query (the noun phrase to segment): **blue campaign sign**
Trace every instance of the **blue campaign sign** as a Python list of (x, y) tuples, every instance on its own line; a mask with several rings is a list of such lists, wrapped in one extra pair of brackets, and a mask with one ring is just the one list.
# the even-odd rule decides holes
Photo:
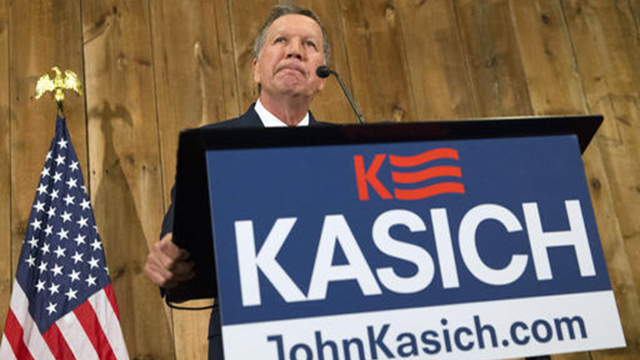
[[(267, 358), (280, 359), (417, 358), (421, 355), (437, 355), (444, 358), (499, 358), (617, 346), (623, 341), (576, 139), (569, 135), (528, 138), (293, 147), (207, 151), (207, 162), (225, 354), (234, 358)], [(592, 305), (605, 315), (591, 318)], [(586, 307), (579, 312), (576, 302)], [(597, 330), (606, 325), (610, 331)]]

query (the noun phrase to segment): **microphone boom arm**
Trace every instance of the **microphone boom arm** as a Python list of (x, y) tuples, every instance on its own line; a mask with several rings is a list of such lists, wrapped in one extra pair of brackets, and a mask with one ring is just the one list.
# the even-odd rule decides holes
[(356, 116), (361, 124), (365, 124), (364, 118), (355, 102), (346, 86), (341, 77), (338, 73), (331, 69), (327, 66), (319, 66), (316, 72), (319, 77), (324, 78), (328, 77), (332, 73), (337, 79), (351, 106), (354, 111)]

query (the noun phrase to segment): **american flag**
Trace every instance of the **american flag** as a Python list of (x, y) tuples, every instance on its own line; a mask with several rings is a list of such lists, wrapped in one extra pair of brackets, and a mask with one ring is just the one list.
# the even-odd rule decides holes
[(47, 155), (32, 208), (15, 278), (11, 300), (0, 347), (0, 359), (129, 359), (120, 325), (118, 308), (109, 275), (102, 246), (76, 154), (70, 140), (65, 119), (58, 116), (56, 122), (56, 132)]

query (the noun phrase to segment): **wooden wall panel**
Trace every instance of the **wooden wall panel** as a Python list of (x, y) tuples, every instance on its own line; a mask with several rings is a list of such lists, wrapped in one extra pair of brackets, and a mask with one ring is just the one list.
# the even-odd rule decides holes
[(132, 358), (168, 358), (174, 353), (168, 323), (158, 289), (142, 273), (149, 245), (156, 242), (163, 213), (159, 142), (156, 111), (149, 5), (149, 1), (83, 1), (83, 33), (85, 48), (88, 123), (90, 144), (92, 199), (105, 250), (116, 295), (119, 302), (122, 325), (129, 352)]
[(222, 78), (224, 91), (224, 100), (225, 112), (218, 114), (222, 117), (211, 121), (223, 121), (243, 114), (245, 110), (240, 101), (238, 85), (238, 71), (235, 59), (235, 46), (233, 36), (230, 9), (228, 2), (224, 0), (216, 0), (214, 10), (216, 25), (217, 44), (220, 60), (220, 66), (218, 70)]
[(531, 114), (532, 111), (525, 76), (518, 49), (517, 40), (513, 32), (508, 0), (489, 0), (485, 1), (461, 0), (456, 3), (459, 24), (462, 35), (470, 76), (473, 86), (479, 116), (501, 116)]
[(435, 1), (402, 1), (397, 3), (401, 17), (410, 75), (410, 81), (416, 101), (417, 120), (440, 120), (469, 118), (477, 115), (471, 83), (458, 27), (454, 3), (447, 0)]
[(264, 1), (242, 0), (228, 0), (231, 25), (231, 31), (233, 38), (236, 70), (240, 110), (243, 114), (250, 104), (254, 102), (258, 96), (257, 88), (253, 81), (252, 65), (253, 55), (253, 46), (256, 34), (262, 25), (265, 17), (269, 10), (277, 1), (272, 0)]
[(562, 7), (558, 0), (516, 1), (509, 2), (514, 22), (515, 30), (526, 77), (526, 81), (533, 109), (536, 114), (567, 114), (586, 113), (587, 109), (586, 102), (580, 80), (579, 70), (575, 65), (575, 60), (569, 30), (566, 24)]
[(11, 132), (9, 112), (9, 76), (8, 15), (8, 5), (7, 0), (0, 0), (0, 323), (0, 329), (4, 328), (4, 322), (8, 308), (4, 305), (9, 304), (11, 290), (13, 267), (11, 260), (11, 149)]
[[(617, 220), (622, 236), (604, 244), (607, 250), (612, 283), (615, 289), (627, 341), (627, 349), (607, 351), (609, 358), (622, 358), (623, 354), (640, 354), (640, 319), (638, 307), (640, 303), (640, 269), (635, 265), (640, 258), (640, 222), (636, 215), (640, 210), (640, 188), (639, 183), (640, 161), (638, 149), (640, 133), (640, 111), (639, 88), (634, 76), (637, 65), (631, 62), (640, 50), (631, 46), (637, 37), (637, 25), (628, 8), (623, 8), (623, 4), (593, 1), (564, 1), (565, 11), (570, 27), (590, 111), (604, 114), (606, 120), (597, 136), (603, 159), (604, 170), (609, 178), (615, 211), (611, 216)], [(631, 265), (629, 269), (625, 265), (625, 258)]]
[[(559, 0), (541, 0), (526, 2), (512, 0), (510, 4), (514, 22), (514, 26), (523, 62), (533, 109), (536, 114), (577, 114), (588, 113), (588, 108), (579, 70), (576, 66), (576, 61), (570, 31), (566, 22), (562, 5)], [(622, 244), (622, 238), (615, 214), (615, 205), (603, 160), (598, 140), (594, 139), (583, 156), (587, 178), (592, 196), (593, 206), (599, 226), (599, 231), (613, 284), (614, 291), (619, 303), (623, 304), (633, 299), (619, 300), (627, 297), (624, 290), (616, 286), (617, 279), (631, 272), (631, 266), (624, 251), (620, 251)], [(591, 356), (586, 352), (554, 356), (554, 360), (575, 360), (579, 359), (590, 360)], [(604, 352), (596, 352), (595, 358), (608, 358)], [(627, 309), (634, 313), (636, 309)]]
[[(629, 292), (628, 278), (634, 263), (634, 257), (628, 256), (625, 250), (620, 226), (616, 217), (616, 201), (612, 190), (615, 185), (610, 182), (607, 175), (606, 160), (603, 155), (602, 142), (597, 136), (592, 141), (588, 148), (583, 155), (586, 176), (598, 227), (600, 239), (607, 264), (609, 274), (624, 332), (629, 345), (629, 333), (634, 334), (635, 322), (638, 317), (637, 296)], [(580, 359), (588, 360), (601, 359), (618, 359), (631, 360), (635, 358), (632, 354), (635, 350), (627, 348), (622, 349), (582, 353), (590, 355)], [(553, 357), (560, 359), (566, 359), (563, 357)], [(636, 256), (635, 261), (639, 260)]]
[[(153, 1), (152, 6), (153, 35), (158, 115), (161, 132), (161, 150), (165, 177), (171, 179), (175, 170), (175, 163), (178, 135), (181, 130), (227, 119), (238, 115), (239, 111), (236, 100), (236, 86), (234, 59), (228, 55), (232, 53), (228, 16), (219, 16), (228, 12), (224, 2), (198, 1), (182, 2), (170, 1)], [(173, 181), (168, 181), (165, 185), (165, 194), (169, 193)]]
[(382, 0), (340, 0), (342, 14), (345, 42), (349, 59), (353, 93), (360, 106), (366, 121), (372, 122), (389, 121), (415, 121), (417, 117), (408, 68), (406, 53), (402, 36), (402, 20), (393, 2)]
[[(630, 0), (629, 3), (631, 14), (630, 14), (636, 24), (636, 28), (634, 32), (636, 36), (631, 39), (629, 39), (632, 45), (636, 47), (640, 47), (640, 38), (637, 34), (640, 29), (640, 0)], [(640, 81), (639, 79), (640, 75), (640, 69), (636, 66), (636, 82)], [(636, 56), (636, 65), (640, 60)]]
[[(227, 119), (239, 115), (233, 46), (226, 2), (201, 1), (197, 2), (155, 1), (151, 6), (157, 97), (158, 119), (160, 130), (160, 149), (163, 169), (165, 209), (169, 206), (170, 192), (175, 174), (178, 135), (181, 130)], [(210, 310), (195, 311), (173, 311), (176, 359), (206, 359), (207, 349), (207, 336)], [(211, 299), (182, 305), (194, 307), (199, 307), (211, 304)]]

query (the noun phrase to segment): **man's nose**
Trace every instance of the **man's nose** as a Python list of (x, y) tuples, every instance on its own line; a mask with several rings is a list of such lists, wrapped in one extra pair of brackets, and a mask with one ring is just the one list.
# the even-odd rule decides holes
[(296, 58), (300, 60), (304, 59), (304, 48), (300, 42), (298, 41), (290, 41), (288, 45), (286, 51), (287, 49), (287, 58)]

